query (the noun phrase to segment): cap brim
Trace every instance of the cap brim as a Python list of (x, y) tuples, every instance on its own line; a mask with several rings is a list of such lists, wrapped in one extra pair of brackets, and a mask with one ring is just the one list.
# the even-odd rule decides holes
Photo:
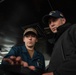
[(58, 17), (51, 15), (46, 15), (42, 18), (42, 22), (45, 24), (48, 24), (48, 20), (51, 18), (58, 18)]
[(23, 35), (25, 36), (29, 34), (32, 34), (37, 36), (37, 34), (31, 31), (28, 31), (28, 32)]
[(48, 24), (48, 19), (52, 16), (46, 15), (42, 18), (42, 22), (45, 24)]

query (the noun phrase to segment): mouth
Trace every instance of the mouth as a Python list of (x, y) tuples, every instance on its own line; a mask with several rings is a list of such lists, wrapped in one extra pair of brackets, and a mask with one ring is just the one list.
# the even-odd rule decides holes
[(57, 27), (55, 27), (51, 29), (54, 31), (57, 30)]

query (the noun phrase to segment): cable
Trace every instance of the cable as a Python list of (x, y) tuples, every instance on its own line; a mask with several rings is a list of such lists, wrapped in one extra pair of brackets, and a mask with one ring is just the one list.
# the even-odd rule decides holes
[(54, 10), (49, 0), (48, 1), (48, 2), (52, 10)]

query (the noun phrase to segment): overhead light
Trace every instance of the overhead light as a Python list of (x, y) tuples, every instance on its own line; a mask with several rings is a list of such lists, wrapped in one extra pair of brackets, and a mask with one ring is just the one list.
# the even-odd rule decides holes
[(0, 0), (0, 4), (1, 3), (5, 0)]

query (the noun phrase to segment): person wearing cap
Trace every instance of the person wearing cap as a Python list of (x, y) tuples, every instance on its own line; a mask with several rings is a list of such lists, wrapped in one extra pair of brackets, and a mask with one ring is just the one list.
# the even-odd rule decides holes
[(66, 21), (66, 19), (62, 13), (60, 11), (56, 10), (57, 11), (52, 11), (47, 15), (43, 16), (42, 20), (43, 22), (44, 23), (48, 25), (50, 29), (52, 34), (53, 34), (51, 39), (55, 40), (54, 41), (50, 43), (53, 44), (54, 44), (53, 49), (51, 56), (50, 62), (48, 66), (47, 72), (41, 75), (76, 75), (76, 24), (72, 24)]
[(27, 67), (32, 70), (40, 70), (44, 71), (45, 69), (45, 63), (44, 56), (39, 52), (35, 50), (35, 45), (38, 40), (38, 34), (36, 30), (37, 29), (32, 28), (28, 28), (24, 31), (23, 35), (23, 39), (24, 45), (21, 45), (12, 47), (8, 54), (3, 58), (2, 63), (3, 64), (17, 65), (21, 65), (25, 67)]

